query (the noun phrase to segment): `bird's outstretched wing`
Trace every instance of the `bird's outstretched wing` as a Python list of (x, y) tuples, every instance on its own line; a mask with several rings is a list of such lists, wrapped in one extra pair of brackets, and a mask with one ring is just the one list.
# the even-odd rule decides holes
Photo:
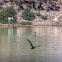
[(27, 39), (31, 46), (32, 47), (34, 47), (32, 43), (31, 43), (29, 39)]

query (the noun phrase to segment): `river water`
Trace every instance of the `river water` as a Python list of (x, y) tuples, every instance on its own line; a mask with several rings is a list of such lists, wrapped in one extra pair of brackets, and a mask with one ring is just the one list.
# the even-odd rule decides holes
[[(62, 62), (62, 27), (55, 27), (57, 26), (51, 27), (52, 26), (48, 27), (42, 26), (43, 27), (39, 26), (32, 27), (30, 26), (26, 26), (28, 27), (22, 26), (24, 27), (14, 27), (4, 28), (0, 28), (0, 62)], [(39, 46), (34, 49), (31, 49), (31, 46), (27, 39), (29, 39), (33, 45), (34, 46)], [(36, 36), (34, 36), (34, 32), (36, 32)]]

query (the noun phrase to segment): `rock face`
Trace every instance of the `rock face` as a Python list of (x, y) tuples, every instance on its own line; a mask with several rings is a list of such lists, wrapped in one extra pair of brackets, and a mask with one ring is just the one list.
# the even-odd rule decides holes
[[(34, 20), (32, 20), (34, 26), (35, 25), (51, 25), (49, 26), (54, 25), (62, 25), (62, 12), (61, 14), (62, 10), (61, 8), (60, 11), (53, 11), (47, 12), (44, 10), (43, 12), (41, 9), (40, 14), (43, 15), (48, 15), (48, 19), (46, 20), (41, 19), (40, 17), (36, 16)], [(23, 21), (27, 21), (28, 20), (24, 20), (22, 17), (22, 11), (18, 12), (17, 18), (18, 16), (18, 21), (19, 23)], [(58, 24), (55, 23), (53, 19), (55, 18), (56, 16), (58, 20)], [(33, 12), (37, 12), (39, 11), (35, 11)], [(62, 6), (61, 5), (61, 7), (62, 7)]]
[[(52, 11), (46, 12), (46, 10), (40, 10), (40, 14), (43, 15), (48, 15), (48, 19), (46, 20), (44, 20), (37, 16), (35, 18), (32, 22), (33, 22), (33, 25), (56, 25), (54, 21), (53, 20), (55, 16), (57, 17), (59, 21), (57, 25), (62, 25), (62, 5), (58, 5), (60, 6), (60, 10), (58, 11)], [(27, 21), (28, 20), (24, 20), (22, 16), (22, 12), (23, 10), (18, 11), (20, 12), (17, 11), (18, 7), (14, 2), (13, 5), (15, 9), (17, 12), (17, 22), (19, 22), (19, 23), (23, 21)], [(11, 6), (11, 3), (9, 1), (7, 4), (6, 2), (3, 6), (4, 8), (8, 6)], [(36, 10), (31, 10), (35, 13), (39, 11), (38, 10), (34, 11)], [(58, 3), (58, 2), (57, 1), (57, 3)]]

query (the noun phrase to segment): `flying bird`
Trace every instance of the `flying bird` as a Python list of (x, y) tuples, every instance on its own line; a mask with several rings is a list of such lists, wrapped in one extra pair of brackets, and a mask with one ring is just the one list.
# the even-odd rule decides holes
[(33, 46), (33, 45), (29, 39), (27, 39), (31, 46), (31, 49), (35, 49), (36, 47), (40, 47), (38, 46)]

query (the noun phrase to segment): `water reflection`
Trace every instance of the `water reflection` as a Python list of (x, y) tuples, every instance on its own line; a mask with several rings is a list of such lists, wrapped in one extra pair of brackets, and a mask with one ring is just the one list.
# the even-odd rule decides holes
[(53, 31), (55, 36), (59, 35), (58, 34), (58, 30), (57, 27), (54, 27), (54, 31)]
[(12, 41), (13, 35), (13, 27), (9, 27), (8, 30), (8, 37), (9, 41)]
[[(40, 27), (42, 26), (38, 27), (39, 26), (35, 27), (22, 27), (12, 28), (14, 27), (4, 28), (3, 31), (0, 27), (0, 62), (62, 62), (62, 58), (61, 60), (62, 54), (62, 34), (61, 36), (62, 32), (62, 27)], [(34, 46), (36, 46), (40, 45), (40, 47), (33, 49), (35, 50), (30, 49), (31, 47), (27, 40), (28, 39), (30, 39)], [(33, 33), (36, 32), (36, 36), (33, 36)], [(8, 34), (5, 34), (6, 33)]]

